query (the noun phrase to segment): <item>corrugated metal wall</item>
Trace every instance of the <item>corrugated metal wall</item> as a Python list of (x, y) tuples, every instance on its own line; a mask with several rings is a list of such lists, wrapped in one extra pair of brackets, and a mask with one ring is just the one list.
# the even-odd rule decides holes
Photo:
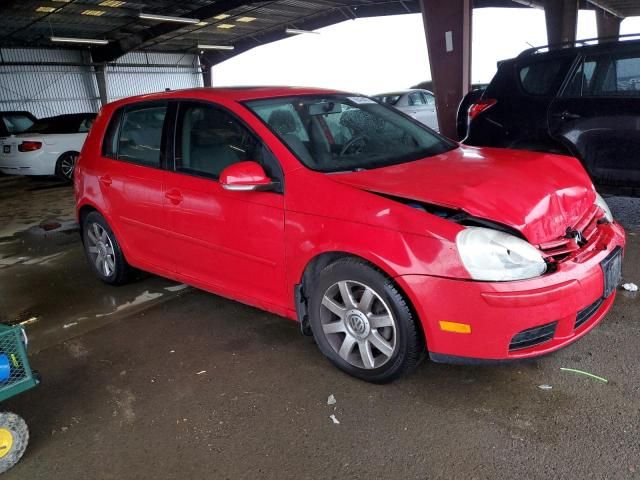
[(3, 62), (21, 62), (31, 64), (22, 66), (9, 65), (0, 65), (0, 110), (27, 110), (40, 117), (69, 113), (97, 111), (100, 106), (95, 78), (92, 68), (66, 65), (54, 66), (40, 65), (44, 63), (89, 63), (88, 55), (82, 51), (26, 49), (0, 49)]
[[(26, 65), (0, 65), (0, 110), (28, 110), (38, 117), (78, 112), (97, 111), (101, 106), (98, 89), (93, 67), (89, 66), (90, 58), (88, 52), (64, 50), (25, 49), (0, 49), (1, 62), (20, 62)], [(199, 87), (203, 85), (197, 55), (131, 52), (107, 67), (107, 88), (109, 101), (133, 95), (162, 91), (167, 88), (176, 89)], [(77, 64), (87, 64), (87, 66), (67, 65), (47, 66), (42, 63)]]
[[(199, 58), (195, 55), (168, 54), (160, 53), (132, 52), (123, 56), (107, 69), (107, 80), (109, 101), (133, 95), (151, 93), (165, 90), (166, 88), (175, 89), (202, 87), (203, 83), (202, 75), (199, 66)], [(172, 67), (129, 67), (119, 66), (119, 64), (162, 65), (172, 65)]]

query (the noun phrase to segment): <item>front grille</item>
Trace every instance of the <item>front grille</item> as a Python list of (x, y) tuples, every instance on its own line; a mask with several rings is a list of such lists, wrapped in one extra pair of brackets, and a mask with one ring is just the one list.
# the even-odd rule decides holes
[(544, 257), (553, 262), (560, 262), (575, 254), (585, 246), (591, 244), (597, 239), (599, 231), (598, 226), (598, 221), (600, 210), (595, 204), (577, 223), (572, 230), (581, 233), (581, 242), (578, 242), (574, 237), (566, 236), (538, 245)]
[(509, 346), (510, 351), (523, 349), (538, 345), (551, 340), (554, 336), (557, 324), (557, 322), (553, 322), (548, 324), (524, 330), (515, 335), (512, 339)]
[(590, 305), (577, 313), (576, 320), (574, 325), (574, 329), (578, 328), (587, 321), (597, 312), (604, 301), (604, 299), (600, 298)]

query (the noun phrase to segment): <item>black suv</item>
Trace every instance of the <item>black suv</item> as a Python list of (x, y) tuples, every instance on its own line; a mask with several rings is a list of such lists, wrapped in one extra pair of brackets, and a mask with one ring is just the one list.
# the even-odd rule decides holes
[(613, 41), (545, 51), (545, 47), (526, 50), (516, 58), (500, 62), (495, 77), (481, 96), (464, 112), (458, 114), (468, 116), (468, 133), (463, 142), (470, 145), (504, 147), (559, 153), (576, 156), (581, 160), (596, 184), (627, 187), (626, 191), (640, 194), (640, 40)]

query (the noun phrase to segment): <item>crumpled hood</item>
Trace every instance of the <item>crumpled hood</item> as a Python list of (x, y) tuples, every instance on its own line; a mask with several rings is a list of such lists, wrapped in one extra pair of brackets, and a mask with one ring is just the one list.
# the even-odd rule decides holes
[(446, 153), (412, 162), (364, 171), (334, 174), (330, 177), (339, 182), (364, 190), (465, 211), (470, 215), (498, 222), (517, 229), (534, 245), (554, 240), (565, 235), (568, 227), (573, 227), (594, 203), (595, 195), (591, 181), (584, 169), (576, 159), (565, 156), (492, 148), (461, 147)]

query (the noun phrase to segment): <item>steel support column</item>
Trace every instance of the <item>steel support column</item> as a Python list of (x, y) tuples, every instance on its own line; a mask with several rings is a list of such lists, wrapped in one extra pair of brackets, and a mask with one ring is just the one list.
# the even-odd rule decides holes
[(202, 70), (203, 82), (204, 87), (212, 87), (212, 67), (210, 64), (203, 62), (203, 58), (201, 56), (200, 61)]
[(596, 13), (597, 33), (598, 37), (618, 37), (620, 34), (620, 27), (622, 19), (600, 8), (596, 8)]
[(109, 101), (108, 99), (107, 76), (107, 71), (106, 64), (100, 64), (95, 67), (95, 73), (98, 90), (99, 95), (102, 106), (106, 105)]
[(441, 133), (450, 138), (457, 139), (456, 118), (458, 105), (462, 98), (469, 91), (471, 80), (471, 44), (472, 0), (450, 0), (446, 2), (439, 0), (421, 0), (423, 19), (426, 35), (432, 81), (436, 102), (439, 127)]
[(579, 0), (544, 0), (544, 8), (547, 32), (547, 40), (549, 45), (568, 44), (565, 46), (571, 46), (576, 39), (578, 11)]

